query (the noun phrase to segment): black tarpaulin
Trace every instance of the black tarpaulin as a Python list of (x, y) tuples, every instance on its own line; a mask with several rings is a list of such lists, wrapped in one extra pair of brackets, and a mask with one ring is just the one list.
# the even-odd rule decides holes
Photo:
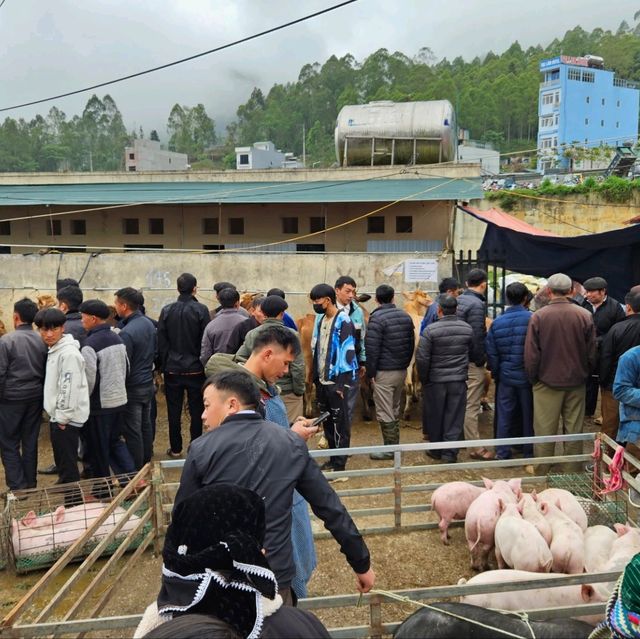
[[(571, 237), (533, 234), (515, 230), (507, 223), (502, 225), (483, 216), (483, 212), (458, 205), (459, 209), (488, 224), (479, 252), (488, 256), (490, 261), (494, 257), (509, 270), (525, 274), (544, 277), (561, 272), (581, 282), (593, 276), (602, 276), (607, 280), (609, 295), (622, 302), (625, 295), (633, 285), (640, 284), (640, 225), (633, 225), (627, 228), (602, 233)], [(517, 226), (522, 229), (522, 222)]]

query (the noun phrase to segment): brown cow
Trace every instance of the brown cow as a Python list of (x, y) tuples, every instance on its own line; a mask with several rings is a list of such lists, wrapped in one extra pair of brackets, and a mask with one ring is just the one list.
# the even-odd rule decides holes
[(313, 414), (313, 359), (311, 345), (316, 314), (310, 313), (296, 320), (300, 341), (305, 363), (305, 381), (304, 404), (304, 415), (310, 418)]
[(38, 295), (36, 299), (38, 308), (40, 310), (44, 308), (48, 308), (56, 306), (57, 302), (55, 297), (49, 294), (44, 294), (42, 295)]
[(403, 418), (407, 421), (411, 419), (411, 411), (412, 405), (418, 402), (420, 394), (420, 388), (417, 367), (415, 363), (415, 355), (420, 337), (420, 333), (419, 329), (426, 310), (433, 302), (432, 298), (424, 291), (417, 289), (408, 293), (403, 291), (403, 297), (407, 300), (402, 308), (411, 316), (414, 324), (414, 353), (408, 368), (405, 384), (405, 405), (403, 413)]

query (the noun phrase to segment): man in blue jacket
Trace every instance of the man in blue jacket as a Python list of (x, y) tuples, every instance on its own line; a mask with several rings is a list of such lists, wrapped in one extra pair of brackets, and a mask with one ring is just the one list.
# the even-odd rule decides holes
[[(331, 414), (323, 423), (324, 433), (331, 449), (340, 448), (348, 448), (350, 444), (351, 423), (348, 408), (348, 394), (352, 386), (356, 382), (359, 365), (356, 354), (355, 335), (354, 327), (348, 314), (339, 310), (336, 304), (336, 295), (334, 287), (324, 283), (315, 285), (310, 293), (314, 312), (321, 317), (315, 324), (311, 346), (313, 357), (313, 379), (316, 385), (318, 405), (321, 412), (327, 411)], [(333, 456), (323, 464), (322, 469), (340, 471), (345, 470), (347, 455)]]
[[(496, 392), (497, 438), (506, 438), (520, 436), (529, 437), (533, 436), (533, 403), (532, 388), (524, 369), (524, 347), (528, 326), (532, 314), (525, 306), (528, 296), (528, 290), (524, 284), (516, 282), (506, 287), (506, 297), (509, 305), (503, 314), (494, 320), (488, 332), (486, 340), (486, 350), (488, 367), (496, 383)], [(512, 456), (510, 446), (497, 446), (496, 455), (498, 459), (508, 459)], [(533, 445), (527, 444), (523, 446), (524, 457), (533, 457)]]

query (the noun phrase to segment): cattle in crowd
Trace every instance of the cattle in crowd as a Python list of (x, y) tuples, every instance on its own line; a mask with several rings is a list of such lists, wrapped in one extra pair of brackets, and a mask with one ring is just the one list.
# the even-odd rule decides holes
[(304, 404), (304, 415), (308, 417), (313, 416), (313, 357), (311, 347), (315, 318), (315, 314), (310, 313), (296, 320), (303, 355), (305, 364), (305, 381)]
[(56, 298), (49, 294), (37, 295), (36, 300), (39, 311), (45, 308), (55, 307), (57, 303)]
[(417, 289), (408, 293), (403, 291), (403, 296), (406, 300), (402, 308), (412, 317), (414, 325), (414, 336), (415, 340), (414, 351), (410, 364), (407, 370), (407, 374), (405, 382), (405, 405), (403, 413), (403, 417), (406, 421), (411, 419), (411, 411), (412, 405), (418, 402), (420, 394), (420, 387), (416, 364), (415, 363), (415, 352), (417, 348), (420, 336), (420, 326), (427, 309), (433, 302), (432, 298), (425, 292), (419, 289)]

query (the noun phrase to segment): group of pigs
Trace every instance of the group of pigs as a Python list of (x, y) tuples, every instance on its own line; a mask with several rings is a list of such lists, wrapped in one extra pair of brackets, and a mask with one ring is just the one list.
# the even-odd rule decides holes
[[(35, 511), (30, 511), (22, 518), (12, 520), (11, 539), (15, 558), (20, 558), (52, 552), (69, 546), (79, 539), (103, 512), (108, 505), (100, 502), (94, 502), (67, 508), (60, 506), (55, 511), (36, 516)], [(104, 539), (127, 514), (123, 508), (117, 506), (95, 532), (90, 541), (94, 542)], [(132, 513), (119, 531), (119, 537), (136, 528), (140, 518)]]
[[(451, 521), (464, 519), (466, 540), (470, 551), (472, 568), (481, 572), (489, 567), (489, 555), (494, 551), (499, 570), (491, 570), (459, 583), (484, 584), (543, 578), (545, 573), (573, 574), (622, 570), (632, 557), (640, 551), (640, 529), (615, 523), (615, 531), (606, 526), (588, 526), (587, 517), (576, 497), (567, 490), (551, 488), (539, 492), (523, 493), (520, 479), (493, 481), (484, 478), (484, 488), (464, 482), (449, 482), (433, 492), (431, 505), (440, 518), (439, 527), (443, 543), (448, 544), (448, 527)], [(606, 601), (614, 586), (612, 582), (579, 586), (569, 586), (468, 596), (461, 598), (464, 603), (505, 610), (518, 610), (556, 605), (561, 602), (566, 605), (597, 601)]]

